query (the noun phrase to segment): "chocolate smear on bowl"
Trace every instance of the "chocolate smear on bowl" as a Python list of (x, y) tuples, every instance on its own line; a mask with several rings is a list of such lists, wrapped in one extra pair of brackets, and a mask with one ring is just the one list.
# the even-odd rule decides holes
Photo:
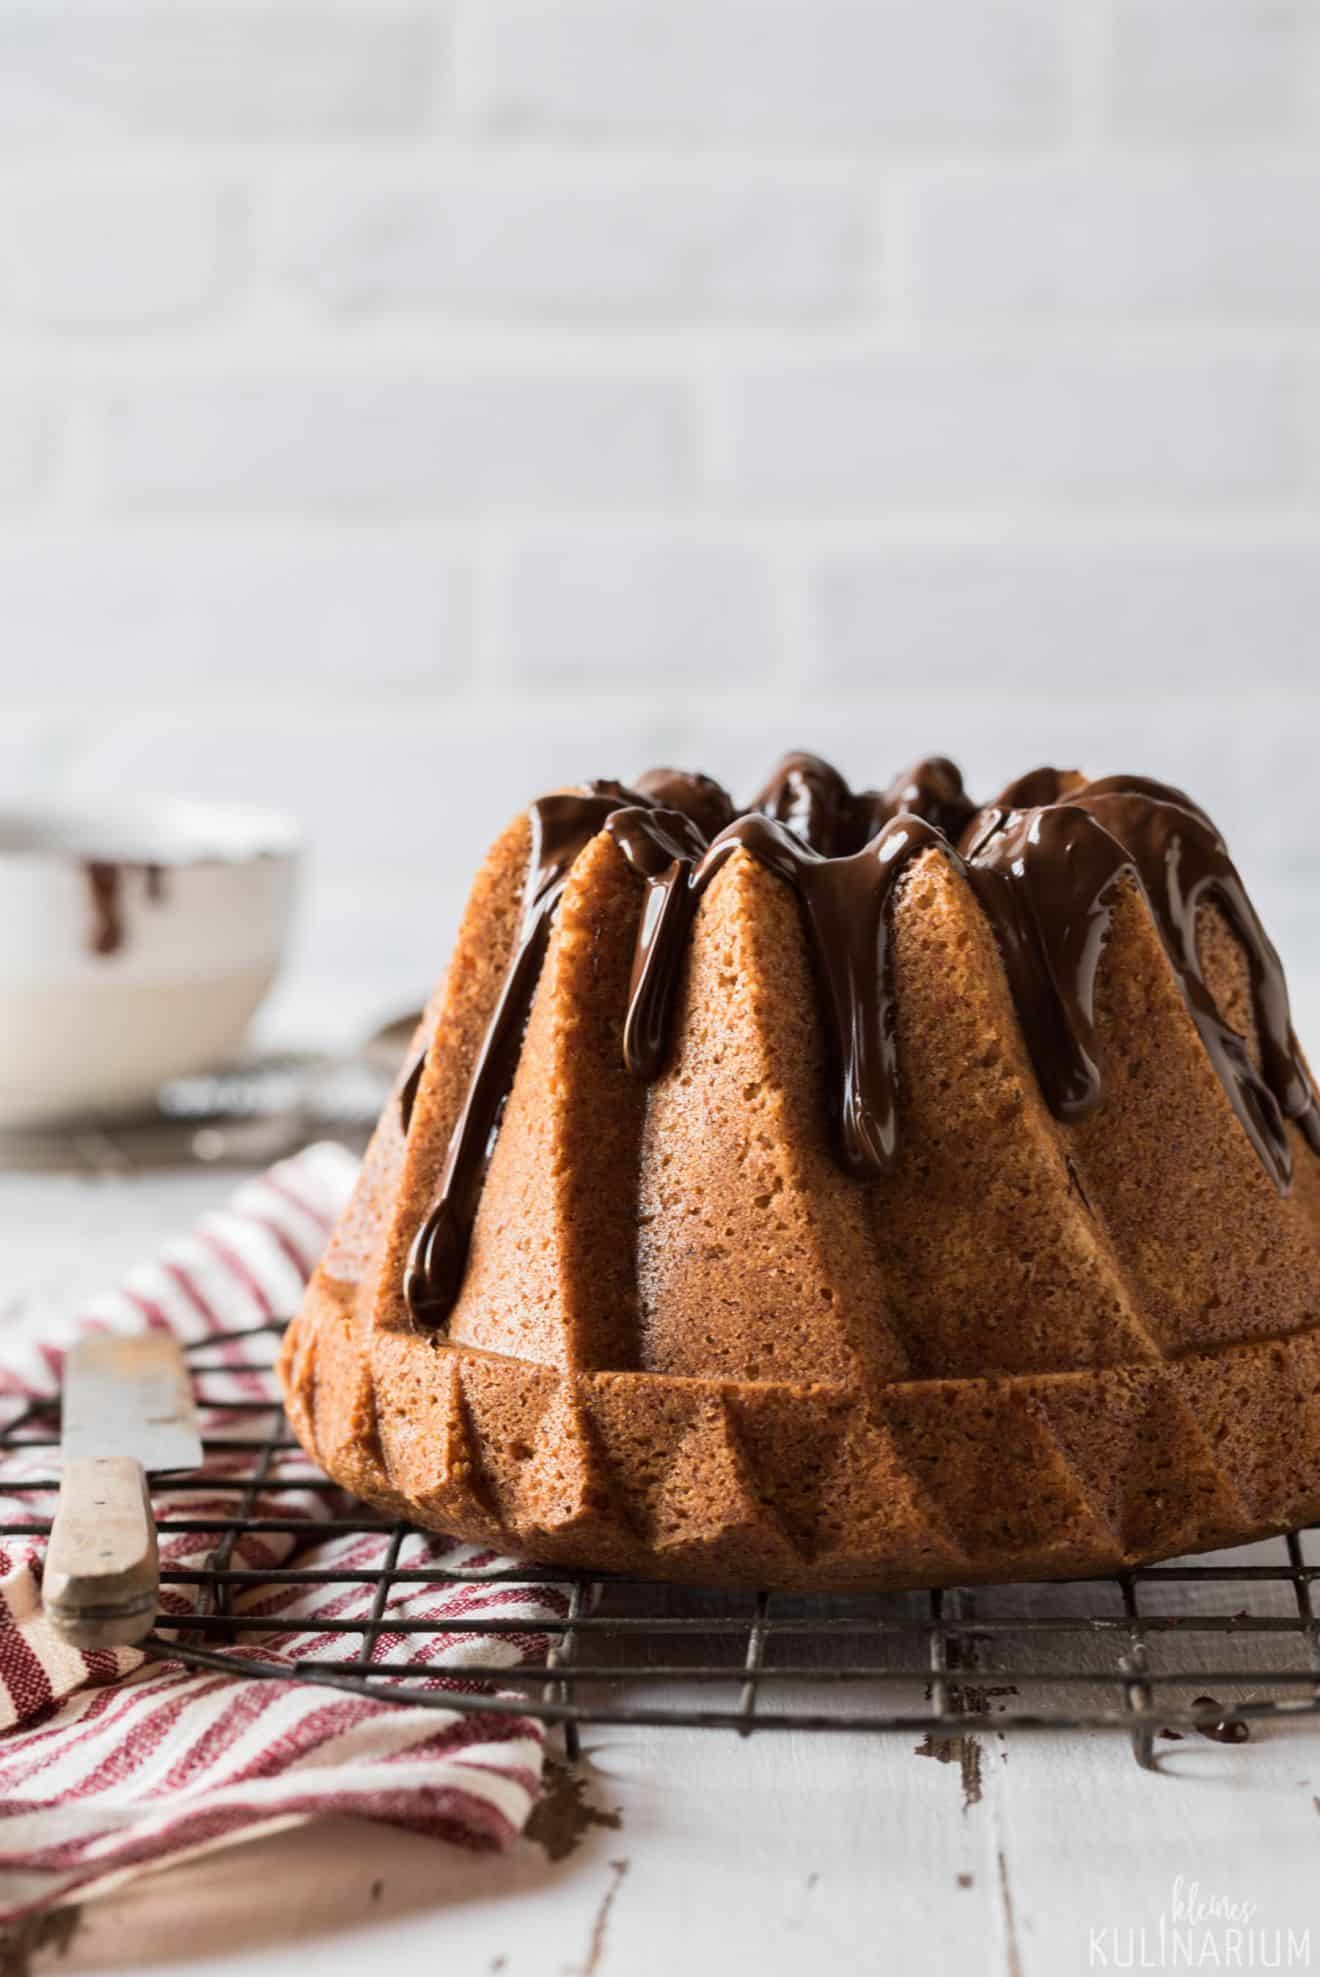
[(152, 862), (89, 859), (84, 861), (82, 867), (87, 887), (90, 910), (87, 943), (91, 953), (107, 957), (120, 952), (126, 944), (126, 919), (124, 907), (125, 882), (129, 875), (142, 874), (144, 895), (149, 904), (160, 905), (167, 896), (166, 870), (160, 863)]

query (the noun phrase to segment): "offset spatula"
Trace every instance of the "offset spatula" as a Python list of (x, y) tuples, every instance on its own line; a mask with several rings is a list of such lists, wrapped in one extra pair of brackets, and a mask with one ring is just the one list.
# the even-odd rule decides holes
[(75, 1646), (93, 1648), (137, 1643), (151, 1630), (157, 1607), (160, 1565), (146, 1474), (200, 1467), (201, 1449), (190, 1382), (179, 1343), (165, 1333), (129, 1337), (94, 1336), (75, 1344), (66, 1360), (63, 1394), (61, 1482), (43, 1578), (43, 1604), (58, 1633)]

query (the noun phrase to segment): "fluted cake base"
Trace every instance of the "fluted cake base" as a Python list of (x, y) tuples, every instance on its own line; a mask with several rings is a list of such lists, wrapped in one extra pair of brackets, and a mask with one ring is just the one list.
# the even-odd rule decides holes
[(664, 1579), (821, 1592), (1105, 1574), (1172, 1555), (1248, 1542), (1320, 1517), (1320, 1332), (1313, 1330), (1161, 1363), (1012, 1377), (902, 1381), (859, 1395), (832, 1383), (735, 1382), (628, 1372), (572, 1373), (401, 1332), (354, 1333), (353, 1288), (322, 1277), (287, 1338), (280, 1366), (290, 1418), (306, 1451), (347, 1489), (391, 1514), (543, 1562)]

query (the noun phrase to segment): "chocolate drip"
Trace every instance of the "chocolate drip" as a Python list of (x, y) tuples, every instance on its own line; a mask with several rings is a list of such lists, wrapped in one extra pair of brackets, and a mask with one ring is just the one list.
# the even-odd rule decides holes
[[(1284, 1121), (1296, 1120), (1313, 1149), (1320, 1150), (1320, 1109), (1292, 1027), (1285, 979), (1281, 963), (1221, 839), (1206, 815), (1179, 790), (1144, 779), (1109, 778), (1086, 785), (1075, 800), (1121, 845), (1137, 875), (1203, 1045), (1257, 1153), (1283, 1193), (1292, 1181), (1292, 1154)], [(1222, 1020), (1204, 977), (1197, 938), (1200, 908), (1213, 905), (1220, 911), (1246, 956), (1261, 1062), (1257, 1072), (1242, 1038)]]
[(992, 814), (973, 845), (965, 870), (982, 908), (995, 930), (1016, 1008), (1043, 1095), (1057, 1117), (1071, 1122), (1089, 1112), (1101, 1096), (1101, 1072), (1094, 1025), (1094, 989), (1100, 956), (1110, 928), (1113, 883), (1129, 865), (1122, 848), (1082, 809), (1054, 806)]
[(787, 755), (749, 808), (783, 824), (815, 852), (826, 857), (847, 856), (863, 848), (897, 815), (915, 815), (929, 822), (955, 843), (977, 808), (966, 795), (958, 768), (945, 757), (925, 758), (895, 778), (885, 791), (865, 790), (854, 793), (835, 769), (817, 756), (800, 752)]
[(960, 771), (947, 757), (926, 758), (894, 780), (883, 798), (886, 818), (904, 814), (916, 815), (933, 825), (955, 845), (976, 813), (976, 805), (965, 793)]
[(165, 869), (158, 863), (133, 864), (122, 861), (85, 860), (83, 870), (87, 884), (91, 912), (87, 943), (94, 954), (108, 957), (120, 951), (124, 945), (126, 932), (123, 905), (123, 885), (126, 872), (139, 869), (144, 876), (146, 898), (155, 905), (162, 902), (166, 894)]
[(613, 811), (638, 800), (634, 792), (615, 782), (597, 782), (542, 798), (530, 807), (532, 839), (521, 926), (513, 959), (474, 1067), (463, 1106), (450, 1141), (438, 1197), (411, 1248), (405, 1278), (405, 1296), (414, 1322), (427, 1329), (443, 1323), (460, 1288), (477, 1208), (502, 1114), (512, 1083), (554, 913), (575, 859)]
[(885, 820), (873, 813), (884, 801), (873, 792), (853, 793), (839, 773), (823, 759), (809, 753), (797, 752), (785, 756), (749, 808), (781, 823), (805, 845), (822, 856), (838, 856), (856, 848), (855, 840), (873, 823), (876, 829)]
[(629, 863), (646, 878), (647, 888), (635, 945), (623, 1039), (624, 1061), (635, 1074), (651, 1081), (660, 1074), (667, 1053), (672, 1006), (692, 918), (699, 897), (692, 884), (695, 867), (707, 851), (707, 839), (689, 814), (677, 810), (634, 807), (615, 811), (605, 826)]
[[(788, 755), (748, 812), (734, 818), (726, 792), (706, 778), (661, 769), (642, 778), (636, 791), (601, 783), (532, 806), (533, 848), (520, 941), (451, 1142), (438, 1201), (414, 1244), (405, 1285), (409, 1306), (419, 1325), (441, 1324), (459, 1288), (481, 1187), (517, 1059), (555, 908), (574, 857), (602, 826), (646, 883), (624, 1025), (624, 1059), (636, 1076), (654, 1080), (665, 1067), (689, 932), (703, 894), (728, 857), (741, 848), (794, 889), (820, 990), (830, 1064), (828, 1099), (840, 1162), (860, 1178), (887, 1172), (896, 1159), (899, 1076), (891, 923), (895, 891), (913, 859), (934, 849), (969, 882), (996, 935), (1022, 1029), (1046, 1102), (1060, 1120), (1078, 1120), (1100, 1103), (1103, 1079), (1095, 1022), (1095, 985), (1120, 881), (1129, 877), (1143, 893), (1199, 1035), (1254, 1148), (1282, 1193), (1292, 1178), (1286, 1120), (1295, 1120), (1320, 1152), (1320, 1107), (1292, 1032), (1281, 965), (1211, 822), (1183, 792), (1143, 778), (1119, 777), (1095, 781), (1045, 767), (1017, 780), (990, 809), (976, 811), (953, 764), (938, 756), (917, 765), (882, 792), (854, 792), (820, 757)], [(1196, 940), (1200, 909), (1212, 904), (1220, 910), (1246, 954), (1262, 1062), (1258, 1072), (1242, 1039), (1223, 1022), (1205, 981)]]
[(1149, 778), (1133, 776), (1112, 776), (1088, 781), (1077, 778), (1078, 787), (1064, 792), (1063, 800), (1070, 801), (1084, 799), (1088, 808), (1093, 807), (1092, 800), (1103, 796), (1120, 795), (1135, 799), (1142, 798), (1156, 804), (1175, 807), (1189, 813), (1219, 845), (1221, 855), (1227, 857), (1216, 829), (1205, 811), (1180, 789)]
[(956, 856), (936, 827), (913, 815), (894, 818), (858, 852), (826, 858), (785, 823), (759, 814), (737, 819), (704, 849), (674, 830), (676, 814), (637, 809), (615, 813), (605, 826), (625, 856), (649, 881), (639, 928), (624, 1037), (625, 1060), (636, 1075), (653, 1080), (664, 1067), (687, 934), (701, 897), (730, 854), (742, 848), (791, 886), (800, 900), (817, 974), (823, 990), (832, 1070), (829, 1087), (832, 1119), (842, 1164), (853, 1174), (887, 1172), (895, 1158), (897, 1069), (888, 901), (910, 858), (931, 846)]
[(427, 1051), (423, 1050), (410, 1069), (400, 1089), (398, 1098), (401, 1128), (405, 1138), (409, 1131), (416, 1099), (427, 1060)]
[(1073, 772), (1062, 772), (1052, 767), (1042, 766), (1015, 779), (996, 797), (990, 809), (994, 811), (1026, 810), (1053, 804), (1060, 800), (1065, 786), (1073, 779)]
[[(1282, 966), (1221, 840), (1205, 813), (1179, 790), (1147, 779), (1112, 777), (1074, 787), (1062, 803), (1023, 812), (990, 813), (970, 856), (969, 877), (998, 935), (1018, 1011), (1047, 1103), (1065, 1121), (1082, 1117), (1100, 1102), (1103, 1080), (1093, 1035), (1098, 964), (1109, 930), (1116, 880), (1128, 874), (1141, 889), (1200, 1038), (1248, 1137), (1281, 1193), (1290, 1185), (1293, 1159), (1284, 1121), (1297, 1120), (1311, 1145), (1320, 1151), (1320, 1111), (1292, 1029)], [(1200, 909), (1217, 906), (1246, 955), (1262, 1066), (1257, 1072), (1242, 1038), (1222, 1020), (1205, 980), (1197, 940)]]
[(656, 769), (645, 773), (636, 783), (636, 791), (651, 806), (680, 812), (697, 827), (704, 841), (710, 841), (739, 814), (732, 799), (720, 784), (701, 774), (665, 769)]

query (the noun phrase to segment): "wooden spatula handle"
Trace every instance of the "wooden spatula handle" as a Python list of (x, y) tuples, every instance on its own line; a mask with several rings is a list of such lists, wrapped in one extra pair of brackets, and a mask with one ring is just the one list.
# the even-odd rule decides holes
[(125, 1457), (73, 1457), (65, 1460), (43, 1577), (43, 1605), (60, 1636), (81, 1648), (132, 1644), (146, 1637), (154, 1622), (159, 1584), (157, 1541), (145, 1474), (140, 1463)]

